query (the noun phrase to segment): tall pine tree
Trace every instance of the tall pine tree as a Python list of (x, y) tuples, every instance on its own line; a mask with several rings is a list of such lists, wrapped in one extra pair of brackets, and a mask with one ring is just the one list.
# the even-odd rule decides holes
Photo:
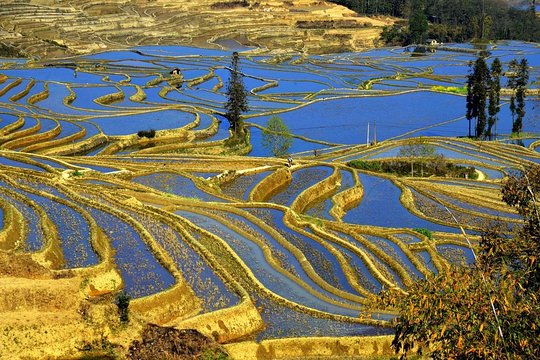
[(518, 134), (522, 131), (523, 121), (525, 114), (525, 106), (526, 90), (529, 77), (528, 64), (527, 59), (522, 59), (517, 69), (516, 88), (516, 120), (513, 127), (512, 131)]
[(234, 137), (243, 133), (243, 126), (242, 113), (248, 111), (247, 92), (245, 89), (240, 71), (240, 61), (238, 52), (234, 52), (232, 56), (230, 72), (230, 77), (228, 81), (226, 94), (228, 99), (225, 105), (226, 113), (226, 117), (230, 123), (230, 127)]
[(514, 132), (515, 126), (516, 101), (515, 99), (516, 91), (517, 86), (516, 83), (518, 64), (517, 60), (514, 59), (510, 61), (507, 75), (508, 79), (507, 86), (512, 92), (510, 99), (509, 107), (511, 112), (512, 118), (512, 132)]
[(471, 123), (472, 119), (476, 119), (475, 136), (477, 138), (485, 138), (486, 134), (487, 117), (486, 114), (486, 100), (490, 85), (490, 73), (484, 58), (480, 55), (475, 62), (470, 64), (471, 69), (468, 76), (467, 85), (466, 117), (469, 121), (469, 138), (471, 135)]
[(519, 63), (516, 58), (509, 63), (508, 86), (512, 91), (512, 94), (510, 100), (510, 109), (512, 113), (512, 133), (518, 134), (522, 131), (523, 123), (523, 119), (525, 115), (525, 106), (526, 90), (529, 78), (529, 74), (528, 63), (526, 59), (522, 59)]
[(502, 66), (500, 60), (497, 58), (495, 58), (492, 63), (490, 71), (491, 77), (489, 93), (489, 99), (488, 112), (489, 114), (487, 128), (487, 136), (491, 141), (493, 138), (493, 128), (495, 125), (495, 137), (496, 135), (496, 123), (498, 119), (497, 115), (499, 111), (500, 97), (500, 91), (501, 87), (500, 82), (500, 78), (502, 71)]

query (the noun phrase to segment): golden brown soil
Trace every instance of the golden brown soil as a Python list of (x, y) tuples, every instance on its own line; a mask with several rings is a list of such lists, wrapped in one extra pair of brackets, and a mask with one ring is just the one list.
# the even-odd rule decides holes
[(130, 342), (136, 339), (145, 321), (134, 312), (129, 326), (120, 325), (112, 296), (92, 297), (84, 291), (85, 279), (68, 272), (51, 272), (32, 260), (31, 256), (0, 252), (0, 359), (24, 359), (69, 358), (78, 357), (82, 349), (87, 353), (92, 350), (97, 354), (125, 353)]
[(315, 0), (300, 0), (280, 1), (276, 0), (248, 1), (249, 6), (223, 6), (232, 1), (202, 0), (133, 0), (108, 0), (92, 2), (77, 0), (4, 0), (0, 9), (0, 34), (4, 43), (12, 45), (31, 56), (40, 58), (53, 57), (141, 45), (187, 45), (220, 48), (220, 40), (235, 40), (245, 45), (258, 46), (279, 52), (291, 50), (307, 53), (326, 53), (356, 50), (373, 47), (377, 42), (383, 26), (393, 23), (394, 19), (360, 17), (350, 9), (327, 2)]

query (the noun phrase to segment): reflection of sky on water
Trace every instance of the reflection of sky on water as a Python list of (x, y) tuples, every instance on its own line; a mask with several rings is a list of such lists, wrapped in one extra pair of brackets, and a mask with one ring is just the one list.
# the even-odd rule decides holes
[[(306, 57), (293, 56), (282, 62), (276, 57), (266, 55), (252, 56), (241, 55), (241, 69), (245, 86), (248, 91), (277, 81), (277, 85), (248, 95), (250, 121), (265, 126), (269, 116), (256, 116), (273, 110), (284, 111), (280, 115), (293, 134), (337, 144), (354, 144), (364, 142), (368, 123), (376, 124), (378, 140), (408, 136), (462, 136), (467, 134), (468, 122), (464, 119), (444, 124), (465, 114), (465, 97), (424, 91), (416, 91), (399, 95), (379, 96), (377, 92), (366, 90), (359, 92), (358, 87), (371, 85), (373, 90), (396, 91), (416, 90), (437, 85), (463, 87), (469, 69), (468, 62), (476, 57), (474, 44), (445, 44), (445, 48), (416, 57), (404, 48), (373, 49), (365, 52), (321, 55)], [(31, 77), (38, 81), (30, 94), (42, 91), (45, 83), (49, 85), (50, 97), (33, 105), (36, 111), (50, 115), (89, 116), (89, 120), (95, 119), (108, 134), (129, 134), (145, 128), (163, 129), (177, 126), (176, 117), (165, 114), (171, 107), (186, 106), (199, 108), (205, 112), (211, 111), (224, 112), (226, 86), (231, 72), (226, 67), (230, 65), (231, 51), (200, 49), (183, 46), (141, 46), (128, 50), (103, 52), (71, 59), (68, 65), (58, 62), (49, 67), (27, 69), (22, 62), (0, 72), (10, 77), (6, 84), (20, 77), (24, 82), (7, 92), (3, 99), (22, 91)], [(540, 49), (537, 45), (510, 41), (487, 46), (492, 55), (488, 62), (496, 56), (501, 58), (505, 67), (512, 58), (527, 58), (531, 67), (531, 79), (536, 78), (540, 61)], [(523, 131), (537, 132), (540, 114), (536, 101), (528, 100)], [(94, 100), (100, 96), (116, 93), (119, 89), (112, 84), (117, 84), (125, 93), (124, 99), (109, 106), (97, 105)], [(504, 134), (511, 133), (511, 116), (507, 105), (502, 105), (497, 132)], [(162, 111), (147, 114), (116, 114), (112, 117), (102, 116), (101, 111), (113, 112), (120, 108), (140, 111), (147, 106), (146, 102)], [(178, 88), (167, 89), (170, 69), (179, 67), (184, 81)], [(290, 152), (310, 151), (322, 147), (316, 144), (295, 139)], [(260, 147), (260, 131), (252, 128), (253, 146), (252, 156), (271, 155)], [(146, 97), (143, 103), (133, 102), (129, 98), (136, 93), (135, 84), (142, 86)], [(64, 84), (71, 84), (77, 96), (68, 107), (63, 102), (70, 93)], [(215, 75), (197, 85), (189, 86), (188, 80), (207, 76), (213, 70)], [(352, 95), (361, 93), (375, 96), (328, 100), (348, 93)], [(237, 48), (235, 41), (220, 39), (220, 45)], [(179, 121), (183, 124), (194, 117), (181, 115)], [(318, 100), (306, 106), (287, 111), (312, 100)], [(163, 82), (146, 85), (162, 76)], [(19, 111), (29, 111), (22, 106)], [(221, 133), (215, 139), (223, 138)]]

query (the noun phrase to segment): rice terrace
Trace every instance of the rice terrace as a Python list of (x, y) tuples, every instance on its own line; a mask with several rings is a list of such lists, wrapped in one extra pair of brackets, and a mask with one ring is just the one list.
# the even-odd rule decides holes
[[(67, 46), (41, 41), (38, 46), (23, 42), (23, 36), (5, 40), (21, 51), (16, 57), (0, 57), (0, 358), (134, 358), (143, 333), (164, 331), (147, 326), (197, 330), (210, 345), (200, 359), (392, 358), (396, 309), (373, 300), (382, 291), (407, 292), (415, 282), (457, 267), (473, 266), (482, 233), (496, 221), (506, 224), (506, 235), (524, 223), (522, 214), (502, 200), (501, 190), (509, 176), (540, 163), (540, 47), (538, 43), (515, 40), (478, 43), (449, 43), (433, 46), (372, 46), (365, 43), (341, 47), (339, 41), (317, 51), (317, 33), (310, 28), (300, 35), (282, 29), (281, 43), (259, 31), (243, 38), (239, 31), (209, 30), (191, 34), (193, 41), (173, 41), (159, 34), (162, 29), (103, 35), (98, 28), (95, 42), (89, 38), (74, 39), (65, 24), (55, 27)], [(496, 121), (487, 136), (474, 136), (475, 120), (467, 119), (467, 84), (472, 65), (482, 55), (490, 66), (496, 58), (502, 63), (501, 92)], [(509, 67), (514, 59), (526, 59), (528, 70), (521, 128), (515, 132), (514, 95), (506, 83), (516, 75)], [(233, 76), (245, 87), (246, 107), (237, 132), (227, 108)], [(10, 1), (0, 7), (0, 17), (17, 29), (39, 25), (29, 17), (8, 17), (31, 2)], [(78, 16), (71, 7), (54, 13), (50, 7), (35, 5), (36, 12), (51, 29), (53, 16)], [(396, 18), (368, 17), (374, 22), (366, 31), (394, 23)], [(309, 48), (300, 49), (294, 36), (304, 36)], [(126, 25), (138, 15), (124, 12)], [(214, 6), (215, 13), (228, 9)], [(158, 14), (151, 21), (164, 21)]]

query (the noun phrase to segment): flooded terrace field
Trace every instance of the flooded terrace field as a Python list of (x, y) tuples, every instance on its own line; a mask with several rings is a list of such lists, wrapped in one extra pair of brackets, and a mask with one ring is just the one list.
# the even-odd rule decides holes
[[(223, 117), (231, 52), (174, 46), (142, 47), (58, 60), (0, 61), (0, 185), (1, 249), (26, 253), (57, 272), (85, 277), (86, 290), (92, 297), (124, 290), (134, 298), (135, 308), (146, 320), (177, 326), (194, 326), (223, 341), (233, 342), (249, 336), (261, 339), (316, 336), (357, 336), (389, 333), (388, 322), (395, 314), (375, 310), (366, 314), (363, 309), (370, 296), (386, 288), (407, 288), (412, 282), (443, 270), (451, 264), (472, 264), (473, 255), (460, 229), (460, 225), (476, 245), (481, 226), (501, 218), (513, 227), (521, 225), (517, 214), (500, 200), (501, 179), (525, 165), (540, 163), (540, 154), (534, 150), (540, 137), (539, 97), (528, 97), (524, 122), (525, 141), (510, 139), (511, 117), (507, 98), (503, 97), (495, 142), (468, 140), (464, 95), (447, 90), (464, 88), (469, 62), (476, 58), (475, 46), (450, 44), (442, 50), (417, 56), (404, 48), (386, 48), (366, 52), (317, 56), (264, 54), (249, 48), (241, 54), (241, 70), (250, 109), (245, 118), (251, 146), (236, 153), (228, 148), (228, 121)], [(400, 150), (420, 138), (449, 163), (475, 168), (475, 178), (414, 177), (357, 170), (349, 166), (349, 161), (409, 161)], [(530, 88), (538, 89), (540, 73), (540, 47), (534, 43), (502, 42), (485, 48), (506, 66), (512, 58), (527, 58), (530, 66)], [(261, 141), (268, 120), (277, 114), (290, 129), (292, 165), (274, 155)], [(155, 130), (155, 137), (140, 136), (139, 131)], [(170, 311), (160, 310), (164, 302), (170, 305)]]

